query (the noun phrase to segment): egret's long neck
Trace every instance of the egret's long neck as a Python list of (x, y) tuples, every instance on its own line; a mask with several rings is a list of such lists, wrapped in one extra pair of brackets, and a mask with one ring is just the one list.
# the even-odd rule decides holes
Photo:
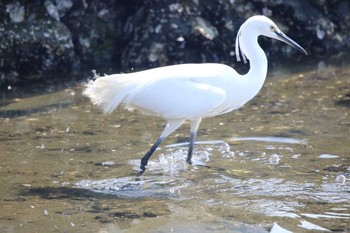
[(265, 53), (262, 49), (258, 43), (258, 34), (252, 30), (247, 29), (249, 30), (243, 30), (240, 39), (240, 44), (241, 50), (246, 56), (250, 63), (250, 68), (247, 74), (243, 75), (244, 79), (246, 79), (246, 83), (250, 86), (249, 89), (254, 97), (262, 87), (266, 78), (267, 72), (267, 66), (268, 68), (267, 59)]

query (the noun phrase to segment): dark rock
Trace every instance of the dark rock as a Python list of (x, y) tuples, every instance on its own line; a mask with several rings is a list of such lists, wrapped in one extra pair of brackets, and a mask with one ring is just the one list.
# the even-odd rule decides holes
[[(138, 68), (147, 68), (179, 63), (196, 62), (224, 62), (232, 59), (230, 56), (234, 50), (234, 31), (238, 30), (238, 25), (231, 25), (231, 21), (226, 25), (229, 29), (223, 30), (225, 25), (216, 20), (214, 14), (212, 22), (205, 18), (200, 7), (194, 3), (189, 1), (182, 4), (177, 1), (171, 0), (160, 0), (158, 1), (147, 1), (143, 7), (136, 13), (139, 16), (134, 18), (137, 20), (130, 20), (129, 24), (132, 24), (134, 29), (132, 38), (126, 47), (123, 54), (122, 65), (123, 69)], [(207, 6), (207, 10), (215, 12), (218, 10)], [(229, 40), (224, 42), (220, 36), (222, 31), (222, 35)], [(231, 37), (227, 36), (227, 30), (230, 30)], [(140, 24), (140, 18), (144, 23)]]
[(3, 19), (0, 23), (0, 84), (6, 82), (14, 83), (18, 81), (29, 80), (61, 74), (68, 73), (73, 70), (85, 65), (91, 68), (92, 64), (97, 64), (107, 60), (109, 64), (112, 56), (111, 48), (113, 48), (118, 30), (115, 29), (115, 18), (117, 13), (115, 1), (81, 1), (59, 0), (33, 1), (29, 3), (23, 0), (21, 1), (4, 1), (0, 2), (0, 18)]
[(0, 82), (8, 81), (12, 82), (36, 78), (52, 73), (56, 73), (68, 70), (73, 61), (75, 56), (73, 44), (71, 38), (71, 32), (64, 24), (50, 17), (46, 16), (45, 6), (37, 3), (29, 4), (25, 4), (25, 1), (3, 1), (0, 5), (0, 16), (3, 20), (0, 24)]

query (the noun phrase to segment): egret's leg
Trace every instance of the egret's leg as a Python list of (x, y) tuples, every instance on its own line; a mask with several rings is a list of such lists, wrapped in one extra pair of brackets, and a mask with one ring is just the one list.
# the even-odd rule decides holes
[(192, 160), (191, 162), (193, 152), (194, 144), (196, 138), (199, 125), (201, 121), (201, 118), (199, 118), (190, 122), (190, 137), (189, 148), (188, 155), (186, 161), (188, 164), (192, 164)]
[(192, 160), (191, 162), (193, 152), (194, 144), (197, 132), (191, 132), (190, 135), (190, 139), (189, 146), (188, 155), (186, 161), (188, 164), (192, 164)]
[(140, 167), (141, 171), (139, 172), (140, 176), (145, 170), (148, 163), (149, 158), (150, 158), (153, 153), (161, 143), (164, 139), (165, 138), (160, 137), (155, 143), (143, 157), (141, 160), (141, 163)]
[(156, 142), (144, 156), (141, 160), (140, 170), (138, 174), (138, 175), (142, 175), (146, 168), (149, 159), (153, 153), (165, 138), (173, 132), (184, 123), (185, 120), (183, 119), (178, 119), (174, 120), (169, 120), (166, 125), (161, 135), (157, 141)]

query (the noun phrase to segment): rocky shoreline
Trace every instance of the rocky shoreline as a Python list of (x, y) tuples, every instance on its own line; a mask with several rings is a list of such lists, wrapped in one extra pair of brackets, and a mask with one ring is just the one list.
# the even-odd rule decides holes
[[(64, 74), (83, 69), (90, 70), (97, 67), (113, 72), (125, 72), (172, 64), (191, 62), (218, 62), (231, 65), (235, 64), (234, 53), (235, 36), (240, 25), (251, 15), (263, 14), (274, 20), (284, 32), (303, 46), (314, 57), (340, 56), (350, 49), (350, 1), (324, 1), (302, 0), (289, 1), (279, 0), (268, 1), (262, 0), (251, 1), (235, 0), (191, 0), (187, 1), (161, 0), (132, 1), (124, 0), (108, 0), (104, 1), (88, 0), (75, 1), (71, 0), (13, 1), (6, 0), (0, 2), (0, 84), (34, 80)], [(298, 59), (298, 54), (287, 46), (272, 46), (278, 42), (262, 39), (261, 43), (268, 52), (267, 56), (282, 57), (294, 57)]]

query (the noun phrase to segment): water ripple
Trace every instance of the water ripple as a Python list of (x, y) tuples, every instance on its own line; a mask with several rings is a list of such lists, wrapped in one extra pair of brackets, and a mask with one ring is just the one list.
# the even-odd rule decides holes
[(181, 189), (190, 185), (189, 181), (182, 179), (172, 179), (168, 177), (160, 176), (144, 176), (140, 178), (134, 177), (130, 177), (114, 178), (110, 179), (96, 180), (83, 180), (76, 183), (75, 186), (77, 188), (81, 188), (89, 190), (94, 192), (114, 195), (118, 197), (125, 198), (133, 198), (156, 197), (169, 197), (179, 195), (181, 191)]
[(298, 144), (308, 145), (307, 141), (298, 139), (283, 137), (235, 137), (228, 139), (231, 141), (253, 141), (272, 142), (281, 143)]

